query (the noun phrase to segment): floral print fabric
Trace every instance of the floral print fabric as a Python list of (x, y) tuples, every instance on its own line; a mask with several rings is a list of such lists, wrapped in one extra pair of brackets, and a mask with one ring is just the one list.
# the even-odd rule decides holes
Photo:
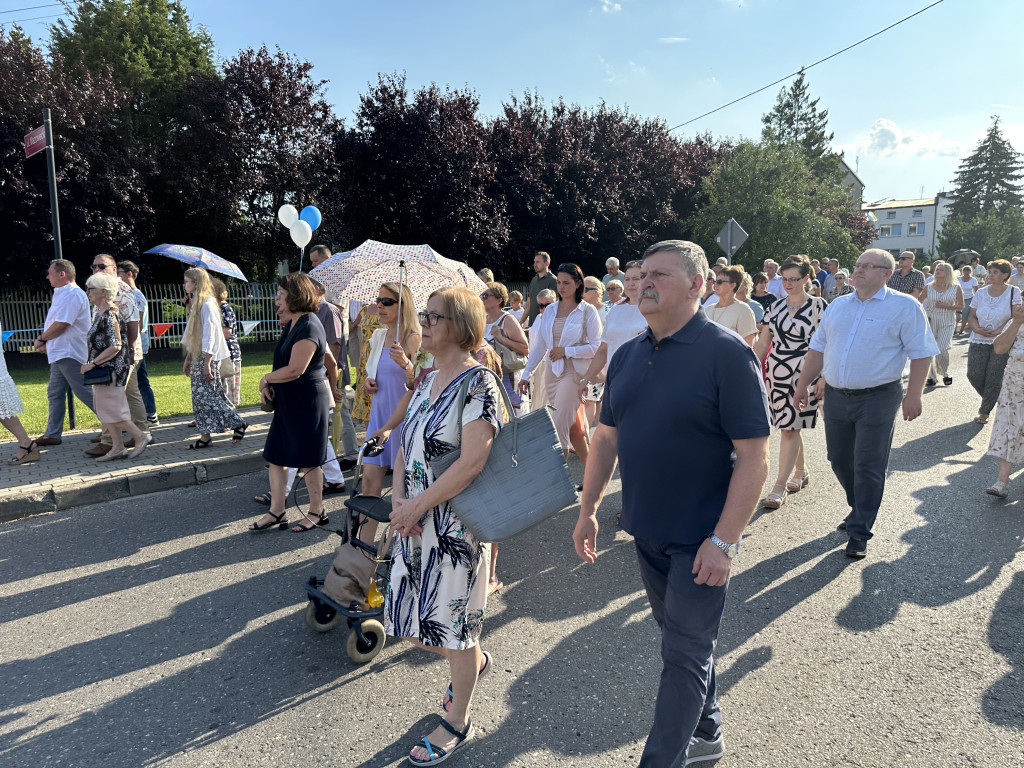
[[(425, 645), (461, 650), (475, 646), (479, 639), (486, 607), (490, 545), (476, 540), (454, 513), (448, 502), (429, 510), (422, 523), (423, 533), (415, 537), (397, 536), (385, 608), (385, 630), (392, 636), (415, 638)], [(464, 377), (473, 376), (462, 420), (462, 426), (482, 418), (497, 430), (501, 428), (499, 405), (500, 396), (495, 379), (475, 367), (455, 378), (432, 404), (428, 395), (437, 372), (426, 375), (414, 392), (402, 431), (406, 498), (413, 498), (426, 490), (435, 479), (430, 462), (456, 448), (461, 438), (456, 399)]]
[(130, 349), (127, 336), (127, 325), (120, 322), (118, 310), (112, 306), (103, 312), (97, 312), (94, 318), (87, 337), (88, 349), (88, 361), (92, 361), (108, 347), (114, 346), (119, 348), (118, 354), (110, 360), (99, 365), (112, 368), (113, 384), (124, 387), (131, 368)]

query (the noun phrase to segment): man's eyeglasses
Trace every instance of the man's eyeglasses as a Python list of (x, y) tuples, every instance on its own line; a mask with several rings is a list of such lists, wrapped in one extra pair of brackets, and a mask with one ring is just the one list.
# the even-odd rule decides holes
[(547, 307), (550, 306), (551, 302), (545, 303), (538, 302), (538, 307), (542, 310)]
[(418, 320), (421, 324), (430, 327), (436, 326), (439, 321), (446, 318), (445, 316), (437, 313), (421, 311), (417, 313)]
[(376, 297), (375, 303), (380, 306), (390, 307), (396, 305), (398, 302), (398, 300), (393, 298), (387, 297)]
[(97, 264), (93, 263), (91, 266), (92, 271), (101, 271), (106, 269), (112, 265), (107, 265), (103, 263)]
[(589, 292), (593, 292), (598, 290), (598, 288), (594, 287), (585, 287), (584, 289), (584, 293)]
[(909, 260), (912, 261), (914, 260), (913, 257), (908, 257), (910, 256), (905, 257), (901, 256), (899, 259), (899, 261)]

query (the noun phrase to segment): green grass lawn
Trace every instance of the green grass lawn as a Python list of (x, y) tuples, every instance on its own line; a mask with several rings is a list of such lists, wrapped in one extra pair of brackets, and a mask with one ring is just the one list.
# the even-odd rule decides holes
[[(168, 417), (192, 413), (190, 379), (182, 373), (182, 360), (155, 362), (147, 360), (147, 372), (154, 391), (158, 412), (161, 417)], [(42, 434), (46, 426), (48, 415), (47, 389), (49, 369), (27, 371), (12, 371), (11, 374), (17, 384), (25, 409), (20, 418), (30, 436), (35, 436)], [(273, 351), (243, 353), (242, 390), (242, 406), (259, 404), (258, 384), (262, 376), (271, 370)], [(77, 428), (98, 428), (99, 424), (94, 414), (76, 398)], [(66, 417), (65, 428), (69, 428)]]

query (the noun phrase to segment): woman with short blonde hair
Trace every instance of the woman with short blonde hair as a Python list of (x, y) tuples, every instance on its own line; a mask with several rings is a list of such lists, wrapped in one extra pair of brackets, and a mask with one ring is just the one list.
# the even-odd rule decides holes
[[(126, 326), (121, 322), (118, 309), (113, 303), (118, 294), (118, 280), (110, 274), (96, 273), (86, 280), (86, 291), (96, 310), (87, 338), (89, 359), (80, 367), (83, 375), (102, 367), (109, 368), (111, 379), (109, 383), (93, 384), (94, 410), (101, 423), (111, 436), (111, 450), (96, 459), (103, 462), (125, 457), (137, 458), (153, 440), (152, 436), (143, 432), (132, 422), (124, 387), (131, 371), (130, 348)], [(124, 446), (122, 432), (127, 432), (135, 442), (135, 447), (130, 451)]]
[[(386, 632), (447, 659), (451, 679), (442, 701), (445, 712), (438, 726), (413, 748), (408, 760), (414, 765), (432, 765), (461, 748), (475, 735), (469, 710), (476, 686), (494, 664), (490, 654), (480, 651), (480, 637), (486, 609), (490, 545), (475, 538), (455, 514), (450, 502), (475, 479), (487, 460), (496, 432), (502, 428), (500, 397), (497, 382), (476, 363), (471, 353), (484, 334), (484, 308), (479, 298), (466, 288), (456, 287), (434, 292), (419, 315), (424, 348), (433, 355), (435, 370), (426, 375), (411, 394), (394, 466), (391, 524), (397, 534), (384, 611)], [(461, 448), (460, 457), (441, 474), (435, 475), (435, 461), (454, 447)], [(460, 411), (458, 395), (468, 376), (467, 399)]]

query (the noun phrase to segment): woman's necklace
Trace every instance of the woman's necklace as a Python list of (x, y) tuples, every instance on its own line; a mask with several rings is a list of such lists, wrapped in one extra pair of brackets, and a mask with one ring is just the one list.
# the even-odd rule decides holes
[(470, 356), (463, 360), (453, 367), (446, 370), (438, 368), (431, 386), (430, 401), (434, 402), (437, 398), (459, 374), (467, 368), (467, 363), (474, 362)]

